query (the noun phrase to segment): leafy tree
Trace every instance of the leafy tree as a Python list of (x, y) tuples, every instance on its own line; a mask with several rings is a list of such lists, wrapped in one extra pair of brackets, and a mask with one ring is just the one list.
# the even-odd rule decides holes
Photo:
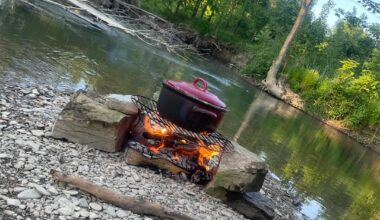
[(380, 3), (378, 3), (372, 0), (359, 0), (358, 2), (362, 4), (363, 6), (367, 7), (368, 10), (374, 13), (380, 13)]

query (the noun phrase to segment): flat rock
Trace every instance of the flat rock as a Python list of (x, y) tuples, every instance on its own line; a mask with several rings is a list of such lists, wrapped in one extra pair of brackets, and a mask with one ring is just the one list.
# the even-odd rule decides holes
[(237, 192), (241, 193), (246, 192), (254, 192), (260, 190), (264, 182), (265, 177), (268, 171), (268, 168), (265, 162), (252, 152), (241, 146), (237, 143), (233, 141), (234, 148), (234, 152), (229, 153), (225, 153), (222, 158), (218, 171), (213, 180), (208, 184), (206, 189), (207, 193), (223, 200), (225, 199), (225, 194), (228, 192)]
[(253, 192), (249, 193), (228, 193), (228, 198), (226, 202), (228, 205), (246, 217), (250, 219), (255, 219), (270, 220), (274, 218), (275, 216), (274, 204), (267, 198), (258, 192)]
[(28, 189), (26, 190), (25, 190), (21, 192), (17, 195), (17, 198), (22, 199), (37, 199), (41, 198), (41, 195), (37, 190), (33, 189)]
[(106, 106), (110, 109), (118, 111), (124, 113), (128, 115), (134, 115), (138, 113), (138, 109), (132, 100), (132, 96), (131, 95), (111, 94), (106, 97)]

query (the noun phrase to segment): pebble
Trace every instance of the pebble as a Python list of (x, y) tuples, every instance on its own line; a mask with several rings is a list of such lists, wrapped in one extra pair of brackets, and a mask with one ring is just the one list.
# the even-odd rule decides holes
[(60, 214), (67, 216), (72, 215), (74, 212), (74, 210), (68, 207), (64, 207), (62, 208), (61, 208), (58, 210)]
[(15, 216), (16, 214), (16, 213), (10, 210), (4, 210), (3, 214), (4, 212), (4, 215), (12, 216)]
[(40, 94), (37, 89), (32, 89), (32, 94), (34, 94), (38, 96)]
[(94, 210), (98, 211), (102, 210), (102, 209), (101, 205), (100, 205), (96, 203), (91, 202), (90, 204), (89, 202), (89, 207)]
[(15, 187), (14, 189), (13, 187), (13, 192), (14, 192), (18, 193), (23, 191), (27, 189), (24, 187)]
[(24, 162), (23, 161), (19, 161), (13, 166), (17, 169), (21, 169), (24, 165)]
[(50, 196), (51, 194), (41, 186), (36, 184), (35, 183), (34, 187), (39, 193), (46, 196)]
[(90, 213), (89, 218), (92, 219), (97, 219), (98, 217), (99, 216), (95, 213)]
[(36, 166), (32, 164), (28, 164), (24, 166), (24, 170), (29, 171), (34, 169), (35, 167)]
[(6, 201), (8, 206), (10, 206), (19, 207), (21, 204), (20, 200), (16, 199), (7, 199), (7, 201)]
[(46, 187), (48, 192), (54, 195), (58, 195), (59, 193), (55, 187), (50, 185), (49, 185)]
[(86, 209), (82, 209), (78, 212), (79, 216), (86, 218), (90, 216), (90, 214)]
[(79, 206), (84, 208), (88, 208), (89, 205), (86, 199), (85, 198), (81, 198), (80, 200), (79, 198), (78, 204)]
[(74, 190), (63, 190), (62, 192), (68, 195), (72, 195), (70, 196), (74, 195), (78, 195), (80, 193), (78, 191)]
[(128, 216), (128, 213), (125, 211), (120, 209), (116, 212), (116, 216), (120, 218), (123, 218)]
[(28, 189), (26, 190), (25, 190), (21, 192), (17, 195), (17, 198), (22, 199), (37, 199), (41, 198), (41, 195), (37, 190), (33, 189)]
[(50, 206), (46, 206), (44, 210), (45, 213), (50, 214), (53, 212), (53, 208)]
[(0, 159), (10, 159), (13, 157), (11, 155), (3, 153), (0, 153)]
[(37, 95), (35, 94), (28, 94), (27, 96), (32, 99), (38, 98), (37, 97)]
[(116, 211), (114, 207), (110, 206), (108, 206), (105, 210), (106, 213), (113, 217), (116, 217)]
[(141, 180), (141, 179), (136, 173), (132, 173), (132, 176), (135, 181), (136, 182), (140, 182)]
[(40, 130), (31, 130), (31, 133), (35, 136), (40, 137), (44, 135), (44, 131)]

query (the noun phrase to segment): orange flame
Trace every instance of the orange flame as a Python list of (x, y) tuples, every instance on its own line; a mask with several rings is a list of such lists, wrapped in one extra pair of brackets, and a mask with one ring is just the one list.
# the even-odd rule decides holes
[[(211, 145), (207, 147), (203, 141), (199, 140), (198, 143), (198, 147), (195, 149), (187, 152), (182, 152), (179, 154), (186, 156), (191, 156), (193, 155), (198, 157), (198, 164), (204, 167), (208, 171), (211, 169), (209, 165), (214, 156), (218, 156), (220, 151), (220, 145)], [(173, 134), (169, 129), (168, 129), (157, 124), (153, 124), (147, 114), (144, 119), (144, 123), (145, 131), (153, 136), (160, 137), (161, 141), (159, 146), (149, 146), (148, 149), (155, 153), (160, 153), (160, 150), (165, 147), (165, 142), (166, 138)], [(172, 159), (177, 161), (181, 158), (174, 150), (173, 154)], [(180, 142), (182, 144), (187, 144), (190, 142), (185, 139), (181, 139)]]
[[(208, 171), (210, 170), (209, 161), (215, 156), (219, 155), (220, 146), (218, 145), (210, 145), (207, 149), (203, 141), (199, 141), (200, 146), (199, 149), (198, 164), (204, 167), (205, 167), (206, 171)], [(212, 149), (216, 149), (216, 151), (214, 150), (210, 150), (210, 148)]]
[(176, 154), (177, 155), (173, 155), (172, 158), (174, 160), (178, 161), (180, 159), (178, 155)]
[(146, 115), (144, 121), (145, 130), (150, 134), (153, 135), (162, 137), (169, 136), (171, 132), (166, 128), (160, 126), (156, 124), (153, 124), (153, 126), (150, 122), (150, 119), (148, 115)]

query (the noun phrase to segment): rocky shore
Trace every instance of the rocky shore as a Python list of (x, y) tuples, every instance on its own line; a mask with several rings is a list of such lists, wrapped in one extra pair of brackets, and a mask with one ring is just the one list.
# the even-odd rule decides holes
[[(159, 172), (143, 168), (127, 165), (123, 157), (123, 153), (108, 153), (96, 150), (82, 145), (65, 142), (51, 138), (51, 131), (55, 119), (69, 99), (70, 93), (59, 92), (48, 86), (38, 86), (31, 88), (25, 88), (0, 82), (0, 219), (126, 219), (151, 219), (151, 217), (141, 216), (105, 203), (92, 196), (65, 185), (54, 182), (49, 173), (51, 169), (61, 170), (69, 174), (80, 175), (96, 183), (110, 188), (123, 194), (160, 203), (179, 212), (187, 214), (197, 219), (244, 219), (244, 217), (227, 206), (220, 201), (206, 194), (200, 187), (190, 183), (167, 178)], [(273, 182), (268, 179), (263, 188), (262, 193), (268, 195), (275, 208), (275, 219), (293, 219), (296, 208), (293, 204), (293, 200), (285, 193), (276, 191)]]

